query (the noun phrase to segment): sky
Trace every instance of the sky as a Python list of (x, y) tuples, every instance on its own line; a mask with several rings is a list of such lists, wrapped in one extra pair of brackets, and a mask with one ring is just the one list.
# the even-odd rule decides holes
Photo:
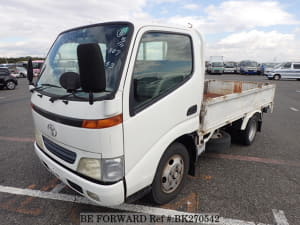
[(186, 25), (190, 23), (201, 32), (205, 41), (205, 56), (207, 60), (211, 56), (224, 56), (225, 61), (239, 61), (247, 59), (263, 62), (279, 62), (293, 60), (300, 60), (300, 0), (189, 0), (62, 0), (0, 0), (0, 57), (39, 56), (44, 58), (59, 32), (78, 26), (114, 20), (133, 20)]

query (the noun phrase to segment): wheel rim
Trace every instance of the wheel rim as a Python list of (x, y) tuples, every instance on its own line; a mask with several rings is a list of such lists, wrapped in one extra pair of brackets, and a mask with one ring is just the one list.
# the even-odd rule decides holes
[(161, 183), (163, 192), (168, 193), (174, 192), (177, 189), (181, 182), (183, 177), (184, 171), (184, 162), (183, 157), (177, 154), (172, 156), (171, 156), (167, 162), (163, 170), (161, 178)]
[(9, 89), (13, 89), (14, 87), (14, 83), (12, 82), (8, 82), (7, 85), (8, 90)]
[(215, 132), (212, 136), (211, 138), (214, 139), (219, 139), (223, 137), (223, 134), (220, 132)]
[(279, 80), (279, 76), (277, 75), (275, 75), (274, 78), (275, 80)]
[(249, 130), (249, 141), (252, 142), (253, 141), (256, 134), (257, 128), (257, 124), (255, 120), (251, 125), (250, 129)]

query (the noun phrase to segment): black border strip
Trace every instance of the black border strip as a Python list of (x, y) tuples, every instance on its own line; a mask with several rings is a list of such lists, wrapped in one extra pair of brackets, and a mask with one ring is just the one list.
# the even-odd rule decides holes
[[(108, 25), (128, 25), (130, 28), (128, 35), (128, 40), (127, 38), (128, 44), (124, 49), (124, 54), (122, 59), (120, 60), (123, 60), (122, 67), (120, 68), (119, 75), (116, 80), (116, 83), (115, 90), (107, 95), (104, 96), (98, 99), (96, 99), (96, 101), (107, 100), (111, 100), (115, 98), (115, 94), (116, 94), (120, 87), (120, 83), (123, 76), (125, 66), (127, 58), (129, 57), (128, 53), (130, 52), (129, 49), (132, 43), (133, 36), (135, 27), (134, 27), (133, 23), (132, 23), (128, 21), (115, 21), (111, 22), (107, 22), (99, 23), (88, 25), (77, 27), (63, 31), (57, 36), (55, 40), (52, 44), (45, 58), (44, 66), (48, 58), (51, 51), (59, 37), (65, 33), (75, 31), (81, 29), (94, 27)], [(44, 92), (40, 90), (41, 91), (37, 91), (47, 96), (51, 97), (56, 95), (49, 94), (48, 92)], [(88, 101), (86, 100), (80, 100), (76, 98), (72, 98), (69, 100), (76, 101)], [(41, 73), (38, 78), (36, 82), (36, 84), (37, 84), (40, 78), (43, 74), (44, 73)]]
[[(164, 93), (156, 97), (149, 102), (145, 104), (138, 107), (135, 107), (134, 101), (135, 103), (134, 96), (133, 73), (131, 75), (131, 81), (129, 99), (129, 113), (131, 117), (135, 117), (134, 116), (150, 106), (162, 99), (182, 86), (187, 82), (194, 76), (195, 72), (195, 64), (194, 59), (195, 61), (194, 48), (194, 41), (189, 33), (181, 32), (166, 31), (160, 30), (148, 30), (141, 35), (141, 38), (138, 43), (134, 43), (140, 45), (142, 39), (145, 34), (152, 33), (171, 34), (185, 36), (189, 38), (190, 39), (192, 58), (192, 69), (189, 75), (182, 81), (172, 88), (168, 90)], [(134, 56), (134, 64), (135, 66), (136, 62), (137, 55)], [(136, 37), (138, 36), (137, 34)]]
[(37, 113), (44, 117), (45, 117), (50, 120), (63, 124), (71, 126), (78, 127), (82, 128), (82, 125), (84, 120), (82, 119), (77, 119), (63, 116), (52, 113), (42, 109), (33, 104), (32, 105), (32, 109)]

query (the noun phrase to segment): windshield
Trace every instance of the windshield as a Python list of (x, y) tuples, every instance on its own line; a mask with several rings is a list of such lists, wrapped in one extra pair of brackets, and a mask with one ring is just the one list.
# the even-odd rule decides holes
[(228, 68), (236, 67), (235, 66), (235, 64), (233, 63), (225, 63), (225, 67)]
[(273, 68), (278, 64), (274, 63), (266, 63), (262, 65), (265, 67), (268, 68)]
[[(116, 91), (118, 87), (125, 59), (126, 59), (127, 51), (131, 36), (132, 30), (131, 24), (125, 23), (112, 24), (111, 22), (106, 24), (102, 24), (79, 28), (65, 32), (59, 35), (48, 54), (42, 69), (41, 76), (37, 84), (38, 87), (46, 84), (47, 88), (42, 89), (43, 93), (50, 96), (55, 96), (66, 95), (67, 93), (65, 89), (61, 87), (59, 80), (61, 75), (66, 72), (72, 72), (79, 73), (77, 54), (77, 48), (79, 44), (88, 43), (97, 43), (100, 47), (104, 62), (106, 77), (106, 90), (102, 93), (95, 93), (95, 97), (100, 97)], [(78, 96), (88, 98), (88, 93), (82, 92)]]
[(282, 68), (281, 67), (285, 64), (283, 63), (279, 63), (278, 65), (277, 63), (274, 67), (274, 69)]
[(253, 61), (243, 61), (245, 62), (241, 62), (241, 66), (256, 67), (257, 67), (257, 62)]
[(221, 62), (213, 62), (212, 65), (214, 67), (223, 67), (223, 63)]

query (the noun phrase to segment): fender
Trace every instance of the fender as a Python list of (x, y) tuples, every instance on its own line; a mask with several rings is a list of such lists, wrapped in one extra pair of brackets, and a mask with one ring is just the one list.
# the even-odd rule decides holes
[(243, 119), (243, 121), (240, 129), (243, 130), (245, 130), (247, 125), (250, 118), (257, 113), (259, 113), (261, 116), (262, 112), (261, 110), (255, 110), (255, 111), (248, 113), (247, 114)]

